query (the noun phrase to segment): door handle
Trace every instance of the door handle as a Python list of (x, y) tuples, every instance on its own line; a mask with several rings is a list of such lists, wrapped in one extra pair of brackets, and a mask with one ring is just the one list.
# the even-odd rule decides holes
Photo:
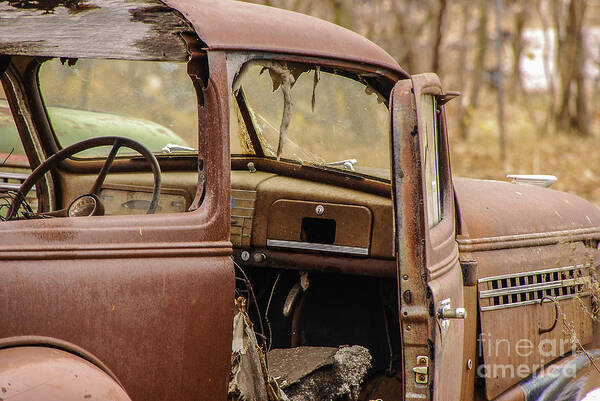
[(446, 299), (442, 300), (439, 308), (437, 311), (437, 317), (439, 320), (454, 319), (466, 319), (466, 312), (465, 308), (451, 308), (451, 298)]
[(450, 308), (448, 304), (447, 306), (446, 306), (441, 307), (438, 311), (438, 318), (441, 319), (465, 319), (467, 314), (465, 308)]
[(451, 300), (452, 299), (448, 298), (441, 301), (440, 306), (436, 313), (438, 327), (442, 338), (445, 336), (450, 326), (450, 322), (449, 319), (466, 319), (466, 312), (465, 308), (451, 308)]

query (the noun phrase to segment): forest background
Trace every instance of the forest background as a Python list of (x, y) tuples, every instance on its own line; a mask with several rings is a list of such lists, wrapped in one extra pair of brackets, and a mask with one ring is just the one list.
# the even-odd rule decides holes
[(461, 97), (447, 104), (453, 175), (503, 180), (507, 174), (551, 174), (559, 177), (553, 188), (577, 194), (600, 206), (600, 0), (291, 0), (249, 0), (253, 2), (288, 9), (328, 20), (362, 34), (388, 51), (406, 71), (412, 74), (432, 71), (438, 73), (446, 90), (461, 91)]

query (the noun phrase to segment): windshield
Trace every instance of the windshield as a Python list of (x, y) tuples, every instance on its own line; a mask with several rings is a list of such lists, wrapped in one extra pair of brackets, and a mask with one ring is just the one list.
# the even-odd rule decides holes
[[(186, 63), (166, 62), (78, 59), (53, 59), (43, 63), (39, 73), (40, 87), (48, 115), (59, 145), (63, 147), (88, 138), (100, 136), (122, 136), (137, 140), (156, 153), (170, 153), (170, 149), (180, 150), (197, 146), (197, 107), (196, 92), (186, 70)], [(94, 149), (78, 154), (78, 156), (103, 156), (109, 149)], [(171, 146), (167, 152), (162, 150), (170, 144), (178, 147)], [(125, 147), (120, 152), (128, 152)]]
[(331, 72), (321, 71), (319, 67), (273, 61), (252, 61), (245, 64), (237, 74), (232, 86), (231, 155), (252, 155), (291, 160), (303, 163), (344, 170), (384, 179), (390, 179), (389, 140), (389, 114), (385, 100), (365, 83)]

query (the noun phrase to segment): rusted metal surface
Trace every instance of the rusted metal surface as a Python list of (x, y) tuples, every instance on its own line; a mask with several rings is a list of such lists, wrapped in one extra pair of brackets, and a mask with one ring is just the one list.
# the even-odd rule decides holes
[[(370, 246), (372, 229), (371, 228), (373, 218), (372, 213), (368, 207), (326, 202), (315, 202), (300, 200), (290, 200), (283, 198), (272, 203), (269, 208), (268, 232), (267, 243), (271, 240), (281, 240), (290, 242), (290, 247), (296, 243), (303, 245), (310, 244), (306, 241), (311, 241), (303, 231), (303, 219), (317, 217), (334, 221), (333, 237), (328, 245), (338, 246), (338, 253), (344, 253), (344, 247), (349, 247), (352, 252), (364, 251), (367, 255)], [(320, 206), (323, 210), (319, 216), (314, 211)]]
[[(489, 399), (502, 395), (501, 400), (523, 399), (523, 391), (518, 389), (507, 390), (530, 372), (572, 350), (569, 338), (574, 335), (585, 345), (593, 340), (593, 329), (591, 320), (585, 311), (590, 309), (590, 296), (583, 293), (571, 294), (570, 287), (554, 288), (556, 280), (580, 280), (570, 274), (569, 266), (584, 266), (597, 260), (596, 250), (584, 247), (584, 241), (600, 238), (600, 212), (589, 203), (572, 195), (532, 186), (456, 178), (456, 194), (460, 208), (462, 234), (458, 240), (461, 253), (476, 261), (478, 266), (479, 291), (501, 291), (505, 287), (517, 289), (530, 284), (551, 288), (536, 292), (518, 293), (496, 299), (480, 299), (481, 338), (483, 358), (478, 367), (480, 376), (484, 376), (486, 393)], [(557, 296), (560, 307), (561, 327), (556, 327), (556, 311), (551, 302), (540, 305), (539, 294)], [(521, 321), (519, 325), (506, 326), (505, 321)], [(490, 277), (505, 277), (506, 285), (502, 280), (488, 281)], [(540, 344), (546, 344), (548, 349), (539, 350)], [(572, 324), (571, 330), (563, 327), (565, 323)], [(526, 203), (536, 208), (519, 206)], [(546, 275), (554, 280), (546, 282)]]
[[(467, 306), (468, 310), (474, 311), (475, 301), (472, 290), (465, 306), (462, 271), (458, 262), (458, 250), (455, 241), (454, 204), (446, 135), (445, 116), (441, 116), (440, 131), (440, 179), (442, 195), (442, 220), (428, 230), (427, 212), (423, 208), (426, 186), (424, 180), (424, 161), (420, 151), (420, 141), (424, 139), (425, 128), (422, 124), (427, 116), (421, 114), (419, 103), (423, 94), (439, 95), (443, 93), (439, 80), (432, 73), (412, 77), (412, 81), (399, 82), (393, 92), (392, 113), (397, 119), (393, 119), (393, 149), (397, 152), (394, 156), (394, 189), (396, 220), (397, 232), (398, 275), (399, 293), (405, 295), (410, 290), (410, 296), (403, 296), (400, 302), (400, 318), (402, 323), (405, 399), (472, 399), (473, 373), (466, 374), (468, 360), (474, 357), (474, 348), (465, 343), (466, 339), (475, 340), (476, 316), (471, 317), (467, 326), (463, 320), (435, 318), (435, 311), (448, 307), (453, 310)], [(427, 368), (419, 367), (418, 362), (427, 358), (430, 362)], [(426, 278), (429, 291), (423, 287)]]
[[(455, 178), (454, 183), (463, 221), (467, 224), (470, 238), (459, 241), (462, 250), (481, 250), (540, 245), (556, 243), (566, 239), (587, 238), (600, 238), (600, 211), (588, 202), (576, 196), (549, 189), (526, 185), (520, 185), (495, 181), (489, 181), (459, 178)], [(535, 206), (535, 212), (529, 207), (520, 207), (526, 204)]]
[(255, 157), (237, 157), (231, 159), (231, 165), (233, 170), (247, 170), (247, 163), (252, 162), (259, 171), (266, 172), (275, 173), (279, 175), (297, 178), (312, 181), (331, 184), (336, 186), (343, 187), (381, 196), (390, 197), (391, 193), (389, 184), (381, 181), (374, 180), (370, 180), (358, 175), (350, 175), (345, 172), (341, 174), (334, 171), (323, 169), (316, 167), (304, 165), (271, 159)]
[(66, 341), (48, 337), (36, 336), (18, 336), (16, 337), (6, 337), (0, 339), (0, 349), (9, 348), (31, 346), (52, 348), (59, 349), (82, 358), (91, 363), (103, 371), (117, 382), (121, 384), (115, 374), (101, 361), (95, 356), (89, 352), (73, 344)]
[[(330, 203), (364, 206), (371, 210), (373, 218), (369, 256), (379, 259), (393, 258), (393, 228), (392, 211), (390, 206), (389, 199), (364, 192), (316, 182), (310, 182), (301, 179), (282, 176), (276, 176), (259, 182), (256, 187), (257, 193), (253, 223), (252, 238), (252, 246), (259, 248), (267, 247), (268, 231), (269, 225), (273, 224), (270, 220), (271, 205), (276, 201), (282, 199), (291, 199), (312, 202), (322, 202), (326, 200)], [(244, 176), (251, 177), (252, 173), (235, 172), (234, 176), (237, 184)], [(280, 224), (287, 227), (293, 223), (284, 218), (280, 218), (275, 224)]]
[[(448, 144), (444, 120), (437, 119), (439, 138), (438, 142), (439, 184), (441, 196), (441, 220), (435, 225), (427, 219), (429, 202), (424, 202), (424, 227), (431, 227), (425, 231), (425, 256), (428, 281), (435, 315), (446, 306), (451, 310), (464, 307), (463, 281), (461, 268), (458, 259), (458, 250), (455, 240), (455, 218), (452, 182)], [(432, 400), (461, 399), (463, 376), (466, 370), (463, 363), (465, 324), (464, 319), (443, 319), (436, 316), (433, 337), (434, 344), (433, 371), (429, 374), (434, 382)], [(411, 77), (413, 85), (418, 119), (419, 141), (424, 141), (427, 133), (425, 122), (432, 117), (424, 113), (421, 105), (421, 98), (425, 95), (439, 96), (444, 93), (438, 77), (434, 74), (419, 74)], [(428, 190), (426, 183), (426, 162), (424, 153), (419, 151), (420, 157), (421, 192), (426, 195)], [(435, 117), (442, 114), (435, 112)], [(454, 372), (450, 376), (447, 372)]]
[(181, 12), (193, 26), (200, 39), (207, 44), (210, 49), (245, 50), (262, 51), (334, 58), (375, 65), (407, 76), (394, 59), (380, 48), (362, 36), (333, 24), (309, 16), (270, 7), (247, 3), (228, 1), (212, 1), (166, 0), (165, 4)]
[[(467, 179), (455, 179), (456, 192), (464, 231), (458, 241), (461, 252), (478, 263), (479, 291), (510, 291), (501, 289), (509, 286), (513, 292), (522, 287), (538, 285), (549, 289), (526, 293), (521, 292), (502, 297), (480, 299), (481, 337), (483, 356), (480, 375), (485, 377), (487, 398), (493, 398), (499, 395), (538, 367), (571, 351), (570, 336), (575, 336), (585, 345), (593, 340), (593, 329), (591, 320), (585, 311), (590, 309), (590, 297), (576, 288), (576, 295), (567, 284), (579, 280), (571, 271), (578, 271), (577, 266), (582, 267), (597, 263), (597, 251), (584, 246), (584, 242), (600, 238), (600, 212), (589, 203), (575, 196), (537, 187)], [(540, 295), (557, 296), (561, 318), (560, 328), (556, 327), (556, 311), (551, 302), (540, 305)], [(514, 389), (503, 395), (502, 399), (521, 399), (522, 391)], [(504, 321), (522, 321), (517, 326), (506, 326)], [(517, 349), (517, 344), (532, 345), (530, 349)], [(506, 282), (491, 280), (491, 277), (504, 277)], [(539, 350), (539, 344), (546, 344), (552, 348)], [(535, 211), (519, 204), (536, 205)], [(572, 325), (572, 329), (563, 328), (565, 322)], [(556, 287), (560, 280), (567, 286)], [(501, 372), (493, 370), (508, 369)]]
[(477, 331), (478, 327), (477, 294), (477, 286), (467, 286), (463, 289), (464, 297), (464, 307), (466, 311), (466, 317), (464, 321), (463, 351), (461, 369), (463, 369), (462, 384), (461, 401), (471, 401), (476, 399), (476, 393), (481, 390), (476, 386), (477, 371), (476, 373), (477, 363)]
[[(96, 356), (116, 375), (133, 399), (154, 400), (226, 399), (230, 360), (233, 311), (231, 304), (234, 294), (234, 278), (229, 237), (229, 202), (229, 180), (228, 135), (214, 135), (214, 132), (228, 133), (227, 103), (228, 99), (224, 54), (215, 51), (211, 57), (211, 78), (199, 86), (205, 93), (199, 107), (199, 121), (202, 149), (199, 166), (202, 181), (197, 199), (197, 211), (192, 213), (140, 216), (116, 216), (65, 218), (3, 222), (0, 228), (2, 275), (0, 295), (0, 337), (41, 336), (69, 342)], [(16, 95), (32, 106), (39, 97), (32, 80), (16, 85)], [(23, 73), (14, 76), (32, 78), (24, 61)], [(27, 124), (39, 129), (41, 121), (34, 119)], [(17, 315), (28, 319), (14, 319)]]
[(191, 27), (177, 12), (170, 9), (160, 2), (151, 0), (146, 1), (90, 0), (64, 1), (60, 0), (42, 1), (10, 1), (0, 1), (0, 12), (2, 19), (0, 26), (0, 53), (14, 55), (43, 56), (73, 58), (83, 57), (90, 58), (118, 58), (136, 60), (174, 60), (187, 61), (188, 55), (185, 44), (178, 34), (191, 31)]
[(103, 371), (88, 361), (68, 352), (54, 348), (35, 346), (23, 346), (0, 349), (0, 399), (7, 400), (37, 401), (50, 400), (79, 401), (89, 399), (105, 401), (131, 401), (124, 389), (113, 379)]
[[(86, 360), (59, 350), (44, 360), (45, 347), (6, 348), (0, 339), (0, 390), (4, 357), (15, 361), (34, 349), (46, 376), (58, 381), (56, 353), (69, 365), (86, 366), (84, 376), (102, 377), (95, 385), (106, 390), (115, 386), (126, 401), (120, 382), (134, 400), (226, 399), (230, 363), (234, 284), (230, 237), (230, 168), (244, 170), (251, 161), (259, 173), (238, 174), (240, 190), (254, 191), (251, 215), (252, 237), (242, 244), (251, 250), (245, 264), (256, 269), (291, 269), (342, 274), (329, 279), (331, 284), (341, 278), (357, 280), (364, 288), (366, 279), (347, 276), (396, 277), (399, 329), (393, 324), (403, 365), (387, 391), (404, 400), (481, 399), (484, 394), (475, 391), (477, 318), (481, 316), (481, 330), (514, 339), (562, 338), (551, 303), (503, 310), (478, 310), (478, 302), (485, 307), (477, 291), (489, 291), (490, 284), (473, 285), (477, 279), (532, 270), (561, 258), (582, 257), (583, 241), (600, 238), (600, 212), (579, 198), (538, 188), (463, 179), (456, 179), (460, 260), (478, 267), (462, 273), (454, 230), (454, 206), (444, 114), (440, 116), (443, 220), (429, 230), (421, 153), (420, 94), (443, 94), (436, 76), (426, 74), (399, 82), (390, 107), (397, 117), (392, 124), (394, 216), (390, 207), (390, 186), (387, 182), (257, 157), (229, 159), (229, 95), (227, 57), (272, 57), (342, 69), (350, 74), (377, 74), (373, 80), (385, 94), (397, 78), (408, 76), (387, 53), (365, 39), (339, 27), (307, 16), (246, 3), (175, 0), (152, 2), (135, 3), (97, 0), (89, 2), (0, 2), (0, 14), (25, 18), (40, 27), (38, 32), (10, 17), (0, 28), (0, 53), (73, 57), (117, 57), (129, 59), (189, 60), (188, 71), (198, 93), (198, 159), (162, 158), (161, 168), (198, 171), (198, 180), (190, 213), (6, 222), (0, 226), (0, 258), (2, 265), (0, 302), (0, 338), (21, 338), (21, 345), (50, 345), (72, 351)], [(291, 215), (287, 210), (268, 226), (269, 207), (282, 198), (312, 202), (336, 202), (369, 208), (372, 214), (361, 242), (371, 249), (370, 259), (267, 249), (268, 231), (277, 232)], [(16, 55), (4, 81), (22, 139), (34, 167), (57, 150), (36, 81), (39, 60)], [(312, 323), (323, 327), (323, 299), (303, 295), (284, 336), (292, 346), (306, 345), (302, 332)], [(81, 174), (101, 171), (102, 163), (73, 161), (61, 165), (54, 175), (60, 195), (69, 197), (77, 183), (87, 182)], [(488, 380), (486, 396), (493, 397), (506, 390), (503, 400), (523, 400), (533, 393), (513, 380)], [(586, 344), (593, 342), (591, 320), (583, 317), (572, 299), (557, 305), (578, 323), (575, 333)], [(467, 309), (465, 321), (435, 318), (442, 305)], [(147, 169), (139, 159), (115, 162), (114, 171), (137, 172)], [(397, 359), (386, 323), (390, 368)], [(591, 375), (579, 378), (584, 389), (597, 385)], [(503, 323), (508, 319), (526, 321), (519, 330)], [(565, 241), (577, 250), (572, 255), (557, 245)], [(112, 26), (94, 24), (112, 15)], [(15, 35), (21, 35), (25, 41), (6, 43)], [(65, 378), (65, 391), (78, 389)], [(538, 211), (516, 205), (536, 204)], [(46, 184), (46, 199), (55, 198)], [(589, 296), (577, 300), (589, 307)], [(123, 38), (113, 49), (115, 34)], [(240, 249), (235, 251), (235, 260), (242, 261)], [(549, 363), (532, 357), (525, 362)], [(345, 305), (352, 314), (361, 308)], [(82, 31), (98, 33), (80, 38)], [(515, 362), (502, 356), (497, 362)], [(46, 339), (31, 344), (31, 337)], [(200, 37), (197, 41), (188, 19)], [(327, 327), (333, 333), (337, 322)], [(132, 31), (119, 29), (124, 23)], [(282, 275), (296, 273), (273, 270)]]
[[(475, 252), (471, 254), (481, 268), (478, 289), (480, 294), (479, 301), (481, 355), (483, 359), (477, 373), (485, 379), (487, 395), (490, 399), (497, 396), (538, 368), (571, 351), (573, 346), (570, 340), (574, 335), (585, 346), (593, 340), (592, 321), (587, 311), (591, 310), (589, 293), (581, 292), (571, 294), (569, 288), (551, 287), (552, 281), (547, 282), (545, 278), (574, 280), (581, 276), (577, 273), (571, 274), (566, 270), (542, 274), (536, 272), (580, 265), (582, 271), (590, 271), (582, 267), (593, 260), (592, 250), (577, 242), (538, 247), (531, 247)], [(538, 290), (491, 298), (481, 298), (482, 291), (512, 291), (525, 285), (540, 286)], [(556, 318), (553, 302), (541, 303), (541, 298), (546, 295), (556, 296), (560, 307), (560, 326), (541, 334), (540, 330), (553, 326)], [(506, 279), (486, 281), (492, 275)], [(506, 325), (507, 322), (519, 321), (519, 325)], [(572, 292), (579, 291), (575, 285)], [(497, 303), (506, 305), (493, 306)], [(585, 282), (585, 276), (580, 277)]]
[(264, 261), (256, 262), (252, 256), (248, 261), (242, 260), (241, 255), (244, 249), (234, 249), (234, 259), (239, 263), (250, 266), (257, 267), (262, 267), (267, 266), (282, 269), (292, 269), (306, 271), (312, 271), (366, 276), (373, 277), (395, 277), (395, 263), (393, 259), (357, 258), (334, 255), (329, 255), (279, 251), (271, 249), (261, 248), (251, 248), (251, 256), (257, 253), (263, 253), (266, 257)]
[[(4, 261), (0, 300), (0, 315), (5, 322), (0, 329), (0, 337), (11, 337), (31, 334), (61, 339), (77, 345), (95, 355), (112, 370), (133, 399), (156, 400), (185, 400), (225, 394), (231, 347), (231, 332), (233, 288), (233, 280), (228, 257), (156, 257), (148, 258), (68, 260), (52, 259), (41, 264), (37, 261)], [(15, 319), (10, 316), (28, 316), (28, 319)]]
[[(427, 339), (431, 338), (430, 332), (429, 301), (426, 296), (426, 278), (424, 268), (425, 259), (420, 245), (424, 239), (423, 215), (421, 206), (423, 197), (421, 186), (419, 164), (416, 158), (419, 154), (418, 140), (412, 133), (417, 133), (417, 119), (412, 91), (412, 83), (409, 79), (399, 82), (393, 91), (391, 103), (392, 115), (402, 116), (402, 118), (392, 120), (393, 178), (393, 188), (396, 234), (395, 240), (396, 248), (399, 315), (402, 343), (402, 377), (404, 392), (423, 399), (430, 399), (429, 387), (417, 385), (415, 381), (415, 374), (412, 370), (418, 356), (431, 356)], [(401, 294), (408, 290), (412, 293), (412, 304), (402, 301)]]

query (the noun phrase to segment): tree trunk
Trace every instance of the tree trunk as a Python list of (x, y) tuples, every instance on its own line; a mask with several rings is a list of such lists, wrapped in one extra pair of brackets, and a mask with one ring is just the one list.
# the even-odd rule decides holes
[(431, 68), (433, 72), (439, 73), (440, 69), (440, 63), (441, 55), (440, 57), (441, 44), (442, 40), (444, 20), (447, 6), (447, 0), (439, 0), (439, 5), (437, 15), (437, 21), (435, 25), (434, 45), (433, 48), (434, 51), (432, 59), (432, 68)]
[(471, 116), (474, 110), (478, 105), (480, 89), (483, 82), (485, 64), (485, 60), (488, 38), (487, 33), (489, 0), (479, 0), (479, 23), (477, 31), (477, 36), (476, 51), (473, 74), (468, 100), (468, 105), (462, 121), (460, 123), (464, 129), (462, 129), (462, 134), (464, 139), (468, 138), (469, 134)]
[(410, 14), (410, 1), (401, 6), (401, 2), (393, 2), (396, 24), (396, 30), (397, 34), (396, 36), (401, 45), (401, 53), (398, 60), (399, 64), (404, 67), (408, 73), (413, 74), (417, 72), (415, 54), (413, 48), (412, 31), (407, 20), (406, 16)]
[(348, 29), (353, 30), (354, 26), (354, 19), (351, 11), (353, 8), (351, 2), (347, 1), (339, 0), (332, 0), (332, 7), (334, 20), (332, 21), (336, 24), (344, 27)]
[[(543, 0), (537, 0), (536, 9), (542, 26), (543, 36), (543, 48), (542, 53), (544, 72), (548, 93), (548, 104), (546, 108), (546, 112), (542, 123), (538, 129), (540, 137), (547, 134), (554, 114), (556, 93), (555, 74), (551, 65), (551, 44), (552, 40), (550, 27), (546, 13), (542, 8)], [(531, 116), (534, 114), (532, 110), (528, 110)], [(554, 49), (556, 53), (558, 50)]]
[(588, 104), (587, 100), (585, 76), (584, 70), (586, 55), (583, 34), (583, 19), (586, 2), (583, 0), (579, 0), (576, 12), (578, 15), (578, 25), (575, 34), (576, 51), (575, 64), (575, 82), (576, 92), (574, 122), (573, 127), (578, 135), (586, 136), (590, 135), (589, 125)]
[(512, 65), (512, 79), (510, 87), (512, 98), (522, 91), (522, 79), (520, 69), (520, 62), (523, 49), (523, 40), (522, 36), (525, 25), (528, 19), (528, 6), (525, 4), (515, 4), (516, 9), (514, 12), (514, 33), (512, 37), (513, 64)]
[(581, 135), (589, 135), (587, 120), (587, 109), (585, 99), (585, 88), (583, 70), (585, 57), (583, 43), (583, 13), (585, 9), (585, 0), (570, 0), (568, 4), (568, 16), (566, 25), (562, 27), (557, 1), (555, 0), (555, 25), (557, 33), (557, 42), (556, 63), (560, 80), (559, 85), (557, 108), (555, 112), (555, 126), (557, 131), (567, 131), (572, 130)]
[[(469, 33), (468, 26), (471, 14), (470, 11), (472, 7), (472, 2), (468, 0), (465, 0), (462, 6), (461, 11), (462, 16), (461, 39), (457, 60), (457, 65), (462, 66), (467, 65), (467, 38)], [(458, 135), (462, 138), (466, 138), (466, 115), (467, 99), (464, 95), (466, 94), (465, 90), (466, 82), (465, 75), (466, 77), (466, 68), (458, 68), (458, 90), (462, 91), (463, 95), (459, 100), (457, 113), (458, 129)]]
[(500, 154), (500, 160), (504, 163), (506, 160), (506, 147), (505, 132), (504, 93), (504, 86), (502, 62), (503, 34), (501, 24), (503, 9), (503, 0), (495, 0), (495, 15), (496, 35), (495, 44), (496, 56), (495, 83), (497, 94), (498, 129)]

